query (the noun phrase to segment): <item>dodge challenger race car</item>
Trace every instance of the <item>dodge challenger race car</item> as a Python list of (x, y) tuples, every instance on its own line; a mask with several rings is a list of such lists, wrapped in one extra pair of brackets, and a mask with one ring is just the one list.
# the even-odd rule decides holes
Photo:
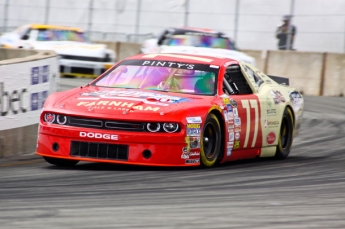
[(46, 50), (53, 50), (60, 55), (60, 71), (62, 76), (83, 76), (96, 78), (98, 76), (106, 70), (110, 64), (113, 65), (115, 61), (115, 52), (106, 48), (106, 45), (102, 44), (93, 44), (89, 42), (87, 36), (81, 29), (72, 27), (37, 24), (29, 24), (18, 28), (12, 32), (4, 34), (0, 38), (0, 46), (7, 48), (20, 48)]
[(204, 55), (209, 55), (227, 57), (245, 62), (255, 66), (256, 62), (254, 58), (238, 50), (234, 42), (225, 34), (221, 32), (209, 29), (200, 28), (184, 27), (178, 28), (173, 27), (165, 29), (157, 38), (148, 39), (142, 43), (141, 52), (146, 54), (151, 53), (182, 53)]
[(47, 98), (40, 116), (37, 149), (36, 153), (52, 164), (59, 166), (72, 166), (82, 161), (161, 166), (200, 166), (210, 167), (228, 161), (260, 157), (275, 157), (283, 160), (289, 155), (292, 145), (293, 139), (298, 133), (302, 119), (303, 105), (303, 96), (293, 88), (285, 84), (280, 84), (251, 65), (231, 59), (185, 54), (139, 54), (122, 60), (87, 85), (66, 91), (54, 93)]

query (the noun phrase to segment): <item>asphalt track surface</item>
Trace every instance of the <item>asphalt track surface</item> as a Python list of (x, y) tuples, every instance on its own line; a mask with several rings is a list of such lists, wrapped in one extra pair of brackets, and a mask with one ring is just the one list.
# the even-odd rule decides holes
[[(258, 160), (249, 160), (233, 162), (211, 169), (189, 168), (168, 168), (121, 166), (112, 164), (82, 163), (70, 169), (51, 166), (38, 157), (32, 155), (11, 159), (0, 159), (0, 228), (69, 228), (73, 229), (100, 228), (167, 228), (171, 229), (188, 228), (268, 228), (272, 229), (309, 228), (345, 228), (345, 98), (325, 97), (307, 97), (301, 133), (294, 141), (293, 149), (288, 159), (280, 161), (270, 159)], [(74, 78), (79, 83), (85, 82)], [(66, 84), (62, 89), (67, 89)]]

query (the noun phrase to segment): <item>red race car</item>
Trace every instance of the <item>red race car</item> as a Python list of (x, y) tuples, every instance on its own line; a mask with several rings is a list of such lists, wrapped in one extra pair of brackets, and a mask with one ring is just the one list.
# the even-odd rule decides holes
[[(82, 161), (159, 166), (200, 166), (210, 167), (227, 161), (259, 157), (274, 157), (282, 159), (289, 155), (293, 140), (297, 134), (302, 120), (303, 96), (293, 88), (285, 84), (278, 84), (279, 77), (271, 78), (249, 64), (226, 58), (181, 54), (141, 54), (124, 59), (87, 85), (67, 91), (54, 93), (46, 100), (40, 118), (37, 154), (42, 156), (47, 162), (59, 166), (72, 166)], [(276, 100), (277, 93), (281, 99)]]

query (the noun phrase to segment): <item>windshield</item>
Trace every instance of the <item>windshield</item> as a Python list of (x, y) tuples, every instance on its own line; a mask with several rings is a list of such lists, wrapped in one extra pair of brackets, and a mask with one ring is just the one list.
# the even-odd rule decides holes
[(203, 35), (173, 35), (163, 43), (165, 43), (165, 45), (174, 46), (190, 46), (199, 47), (218, 48), (224, 49), (237, 50), (236, 49), (234, 45), (228, 38), (224, 37), (207, 36)]
[(216, 77), (219, 67), (199, 64), (178, 63), (165, 61), (156, 61), (148, 60), (144, 61), (140, 60), (133, 61), (129, 60), (130, 61), (124, 61), (94, 83), (93, 85), (97, 86), (132, 89), (142, 89), (158, 91), (166, 91), (171, 92), (204, 95), (214, 95), (216, 92)]
[(35, 37), (37, 37), (37, 41), (73, 41), (84, 42), (88, 42), (88, 40), (85, 34), (81, 32), (70, 30), (65, 30), (45, 29), (40, 29), (38, 30), (32, 30), (31, 33)]

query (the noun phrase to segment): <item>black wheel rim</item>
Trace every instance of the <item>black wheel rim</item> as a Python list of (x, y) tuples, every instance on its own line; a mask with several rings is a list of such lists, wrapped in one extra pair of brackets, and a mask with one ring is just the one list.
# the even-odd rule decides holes
[(288, 125), (288, 121), (285, 117), (282, 121), (281, 132), (280, 130), (281, 145), (284, 150), (288, 144), (289, 138), (289, 133), (290, 131)]
[(216, 152), (215, 151), (218, 135), (215, 128), (213, 124), (209, 123), (206, 127), (204, 132), (203, 145), (204, 152), (207, 159), (211, 159), (215, 156)]

